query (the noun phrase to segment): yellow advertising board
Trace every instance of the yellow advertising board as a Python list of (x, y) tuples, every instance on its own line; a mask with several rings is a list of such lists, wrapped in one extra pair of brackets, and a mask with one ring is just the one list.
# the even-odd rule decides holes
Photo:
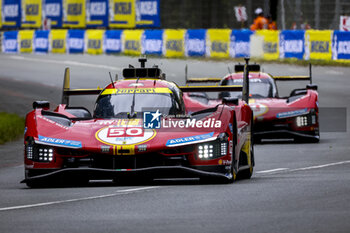
[(229, 56), (229, 50), (230, 38), (231, 30), (229, 29), (208, 29), (207, 32), (207, 56), (209, 56), (215, 58), (228, 58)]
[(18, 32), (19, 44), (19, 52), (22, 53), (31, 53), (33, 50), (33, 44), (34, 30), (23, 30)]
[(306, 30), (305, 35), (305, 54), (304, 58), (308, 60), (308, 59), (327, 60), (331, 60), (332, 58), (331, 40), (332, 36), (332, 31), (330, 30)]
[(263, 58), (269, 60), (274, 60), (279, 59), (279, 31), (273, 30), (258, 30), (257, 29), (256, 34), (262, 36), (264, 39), (263, 45), (263, 49), (264, 53)]
[(103, 52), (103, 38), (105, 30), (87, 30), (86, 33), (86, 43), (85, 41), (86, 48), (86, 52), (89, 54), (94, 54), (92, 55), (98, 54), (102, 54)]
[(185, 54), (185, 48), (184, 44), (185, 38), (185, 34), (186, 30), (182, 29), (166, 29), (168, 30), (164, 30), (164, 40), (163, 38), (165, 48), (164, 55), (167, 57), (183, 57)]
[(4, 0), (0, 0), (0, 30), (2, 27), (2, 1)]
[(143, 30), (125, 30), (124, 29), (122, 38), (123, 44), (123, 51), (125, 54), (134, 55), (140, 55), (141, 53), (141, 41), (143, 33)]
[(22, 0), (22, 13), (23, 11), (22, 20), (22, 27), (25, 28), (40, 28), (42, 24), (42, 0)]
[(110, 6), (110, 10), (109, 27), (112, 28), (135, 28), (135, 0), (109, 0)]
[(56, 30), (51, 30), (50, 33), (50, 51), (53, 53), (66, 53), (66, 46), (67, 30), (63, 29), (58, 29)]
[(86, 24), (86, 15), (85, 17), (86, 11), (86, 1), (84, 0), (63, 0), (63, 16), (64, 14), (63, 21), (63, 27), (70, 28), (85, 28)]

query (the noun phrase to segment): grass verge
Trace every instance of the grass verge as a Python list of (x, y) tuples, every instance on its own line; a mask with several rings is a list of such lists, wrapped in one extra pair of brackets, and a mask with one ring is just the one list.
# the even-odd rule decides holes
[(25, 124), (25, 119), (15, 114), (6, 113), (4, 112), (0, 112), (0, 144), (4, 144), (4, 143), (18, 138), (22, 135), (23, 135)]

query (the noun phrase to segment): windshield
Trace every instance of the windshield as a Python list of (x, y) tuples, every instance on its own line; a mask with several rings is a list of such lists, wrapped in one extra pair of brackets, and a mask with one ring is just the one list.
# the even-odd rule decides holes
[[(249, 89), (250, 97), (253, 98), (271, 98), (275, 96), (275, 92), (273, 88), (273, 81), (272, 81), (268, 79), (250, 79), (249, 82)], [(243, 79), (232, 79), (228, 80), (224, 80), (221, 85), (242, 85)], [(222, 94), (223, 97), (236, 97), (241, 98), (242, 96), (242, 92), (227, 92)]]
[(179, 105), (178, 104), (173, 97), (171, 93), (139, 93), (135, 94), (121, 94), (101, 95), (98, 99), (96, 103), (94, 112), (95, 118), (127, 118), (129, 113), (131, 113), (131, 108), (134, 96), (135, 98), (134, 112), (136, 112), (138, 118), (142, 118), (143, 111), (155, 111), (159, 110), (163, 115), (172, 115), (181, 114)]

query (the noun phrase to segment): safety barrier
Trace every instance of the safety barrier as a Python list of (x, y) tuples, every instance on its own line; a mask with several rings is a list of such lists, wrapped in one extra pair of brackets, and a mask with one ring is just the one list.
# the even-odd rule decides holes
[(0, 0), (0, 29), (32, 29), (49, 28), (60, 29), (64, 28), (68, 29), (103, 28), (160, 28), (160, 0)]
[(146, 54), (170, 57), (200, 57), (223, 58), (235, 58), (249, 56), (261, 57), (268, 60), (273, 60), (285, 58), (327, 60), (350, 61), (350, 32), (325, 30), (292, 30), (276, 31), (262, 30), (254, 32), (249, 30), (211, 29), (184, 29), (144, 30), (140, 29), (130, 30), (101, 30), (89, 29), (85, 30), (73, 29), (54, 29), (49, 31), (35, 30), (6, 31), (2, 33), (2, 53), (57, 53), (122, 54), (135, 55)]

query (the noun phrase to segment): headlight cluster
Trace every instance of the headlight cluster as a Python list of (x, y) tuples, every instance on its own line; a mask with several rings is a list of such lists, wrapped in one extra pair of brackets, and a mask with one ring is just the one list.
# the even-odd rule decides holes
[(227, 142), (223, 142), (215, 141), (211, 143), (202, 144), (198, 145), (198, 158), (202, 160), (207, 160), (217, 158), (223, 156), (225, 156), (228, 152), (228, 148), (227, 150), (228, 144)]
[(205, 144), (206, 145), (202, 145), (198, 146), (198, 157), (201, 159), (205, 159), (212, 158), (214, 154), (213, 148), (215, 147), (213, 145), (209, 145)]
[(45, 161), (43, 162), (52, 161), (53, 159), (53, 150), (52, 148), (46, 149), (48, 148), (39, 148), (39, 157), (38, 155), (39, 161)]
[(308, 125), (308, 117), (306, 116), (298, 116), (296, 119), (296, 123), (298, 127), (303, 127)]
[(26, 154), (28, 159), (32, 160), (33, 158), (33, 146), (31, 145), (27, 146), (26, 147)]
[(53, 161), (54, 155), (54, 149), (53, 147), (35, 144), (33, 145), (27, 145), (26, 148), (26, 155), (27, 159), (38, 162), (49, 162)]
[(227, 152), (227, 143), (225, 142), (223, 143), (221, 143), (221, 148), (220, 152), (221, 150), (221, 155), (223, 156), (227, 154), (228, 150)]

